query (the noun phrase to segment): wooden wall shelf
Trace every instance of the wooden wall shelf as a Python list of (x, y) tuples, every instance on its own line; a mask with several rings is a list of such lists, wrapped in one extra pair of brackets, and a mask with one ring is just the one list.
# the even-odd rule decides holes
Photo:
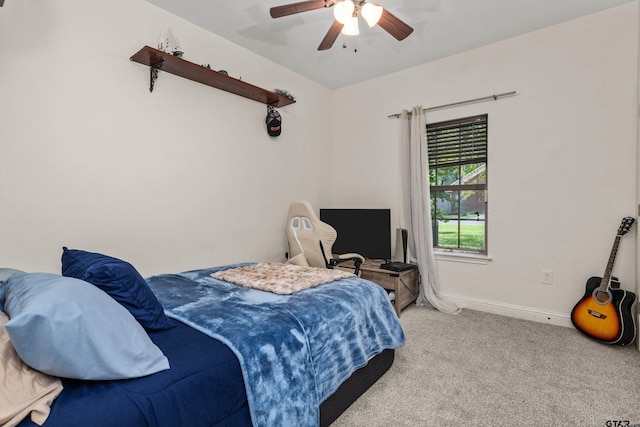
[(152, 91), (158, 70), (164, 71), (194, 81), (275, 107), (281, 107), (297, 102), (294, 100), (226, 75), (159, 50), (145, 46), (130, 58), (133, 61), (150, 67), (150, 91)]

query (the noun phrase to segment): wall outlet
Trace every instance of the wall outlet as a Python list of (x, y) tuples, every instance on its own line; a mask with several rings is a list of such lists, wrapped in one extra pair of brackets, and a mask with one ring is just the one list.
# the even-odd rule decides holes
[(553, 283), (553, 272), (550, 270), (541, 270), (541, 283), (547, 285), (552, 285)]

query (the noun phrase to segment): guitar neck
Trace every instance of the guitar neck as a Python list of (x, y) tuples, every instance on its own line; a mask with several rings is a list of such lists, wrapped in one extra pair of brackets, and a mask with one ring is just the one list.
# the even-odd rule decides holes
[(613, 268), (619, 245), (622, 235), (617, 233), (613, 245), (607, 265), (600, 284), (599, 289), (600, 291), (604, 292), (608, 291), (610, 285)]

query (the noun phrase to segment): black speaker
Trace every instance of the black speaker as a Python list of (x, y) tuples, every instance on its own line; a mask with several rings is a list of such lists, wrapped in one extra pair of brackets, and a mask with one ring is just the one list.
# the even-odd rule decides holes
[(408, 231), (405, 229), (401, 229), (403, 253), (403, 262), (407, 264), (407, 254), (408, 236)]

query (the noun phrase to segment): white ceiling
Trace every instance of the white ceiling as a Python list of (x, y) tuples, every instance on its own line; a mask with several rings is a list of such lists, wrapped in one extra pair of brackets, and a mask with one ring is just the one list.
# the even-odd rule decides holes
[(275, 0), (233, 0), (217, 1), (195, 0), (146, 0), (172, 13), (332, 89), (393, 72), (592, 13), (636, 0), (374, 0), (380, 5), (415, 29), (405, 41), (398, 41), (376, 25), (370, 29), (360, 17), (360, 35), (352, 37), (340, 35), (331, 49), (318, 52), (317, 47), (333, 22), (333, 9), (322, 9), (274, 19), (269, 16), (270, 7), (301, 1)]

